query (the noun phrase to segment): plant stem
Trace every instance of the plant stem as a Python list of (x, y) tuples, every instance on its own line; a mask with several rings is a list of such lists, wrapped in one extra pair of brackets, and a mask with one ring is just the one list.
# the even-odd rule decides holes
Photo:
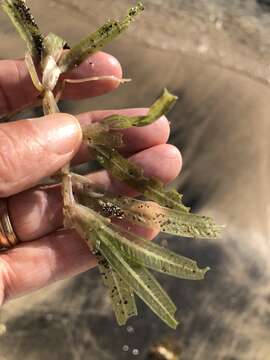
[[(62, 179), (61, 178), (62, 188), (63, 207), (64, 225), (65, 227), (69, 227), (71, 225), (68, 219), (69, 219), (71, 214), (72, 204), (73, 206), (75, 201), (74, 199), (72, 187), (72, 183), (70, 171), (70, 163), (65, 164), (60, 171)], [(58, 108), (51, 91), (49, 89), (48, 92), (50, 91), (50, 95), (49, 97), (47, 91), (44, 92), (43, 99), (43, 110), (44, 114), (52, 114), (56, 113)]]

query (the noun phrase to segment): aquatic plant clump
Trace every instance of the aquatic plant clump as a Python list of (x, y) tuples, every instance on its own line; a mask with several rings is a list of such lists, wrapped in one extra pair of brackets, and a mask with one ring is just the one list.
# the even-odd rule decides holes
[[(175, 305), (148, 269), (183, 279), (202, 280), (209, 268), (200, 269), (195, 261), (175, 253), (126, 230), (120, 225), (122, 221), (157, 230), (164, 233), (187, 237), (208, 238), (217, 238), (221, 231), (210, 218), (194, 214), (182, 203), (182, 196), (175, 190), (168, 190), (158, 179), (146, 177), (142, 169), (125, 158), (120, 154), (119, 149), (124, 145), (120, 130), (135, 127), (139, 127), (151, 124), (169, 111), (178, 98), (165, 89), (163, 94), (150, 108), (145, 116), (125, 116), (116, 114), (106, 118), (101, 122), (83, 127), (84, 140), (88, 145), (96, 160), (115, 178), (135, 189), (143, 196), (145, 200), (111, 194), (98, 187), (86, 178), (71, 171), (69, 163), (62, 169), (60, 175), (62, 183), (64, 227), (75, 229), (87, 243), (89, 248), (96, 257), (98, 265), (104, 284), (108, 288), (118, 325), (124, 325), (130, 317), (137, 315), (135, 294), (142, 299), (169, 327), (176, 328), (178, 324), (175, 315), (177, 309)], [(59, 84), (60, 75), (71, 70), (126, 30), (137, 16), (145, 9), (141, 3), (129, 10), (126, 16), (121, 21), (111, 20), (70, 48), (66, 41), (53, 34), (43, 36), (24, 0), (4, 0), (1, 5), (27, 45), (26, 63), (33, 83), (39, 92), (44, 114), (51, 114), (59, 112), (58, 104), (63, 88), (63, 84)], [(88, 78), (81, 81), (97, 81), (104, 78), (123, 81), (109, 76), (98, 78)], [(41, 82), (36, 71), (36, 65), (40, 66), (42, 77)], [(58, 84), (60, 89), (55, 95), (54, 90)]]

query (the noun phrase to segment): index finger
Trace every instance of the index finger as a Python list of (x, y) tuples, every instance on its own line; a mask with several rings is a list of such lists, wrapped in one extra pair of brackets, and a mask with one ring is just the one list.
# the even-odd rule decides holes
[[(33, 85), (26, 66), (24, 60), (0, 60), (0, 115), (4, 115), (20, 109), (27, 105), (33, 104), (37, 98), (39, 94)], [(64, 78), (79, 79), (103, 76), (112, 75), (118, 78), (122, 78), (122, 71), (120, 63), (113, 56), (103, 52), (98, 52), (84, 61), (80, 66), (69, 73), (65, 74)], [(66, 99), (78, 99), (102, 95), (118, 87), (119, 81), (100, 80), (102, 81), (88, 82), (80, 84), (67, 84), (63, 96)]]

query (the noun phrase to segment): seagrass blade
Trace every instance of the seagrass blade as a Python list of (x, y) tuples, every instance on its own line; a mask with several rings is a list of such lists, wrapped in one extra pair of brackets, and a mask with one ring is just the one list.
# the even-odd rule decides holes
[(63, 56), (59, 63), (62, 72), (65, 72), (81, 64), (81, 62), (91, 55), (98, 51), (127, 29), (137, 15), (141, 13), (144, 9), (143, 5), (140, 3), (135, 7), (130, 9), (127, 16), (123, 20), (117, 21), (113, 20), (109, 21), (104, 25), (100, 27), (97, 31), (83, 39), (79, 43), (72, 47), (70, 51)]
[(2, 3), (2, 7), (11, 20), (18, 32), (22, 38), (26, 43), (29, 51), (34, 60), (40, 60), (42, 51), (43, 37), (34, 18), (31, 13), (29, 8), (26, 5), (25, 1), (21, 0), (3, 0)]
[(63, 49), (67, 47), (67, 42), (59, 36), (52, 33), (50, 33), (44, 38), (43, 43), (43, 47), (42, 56), (43, 60), (45, 60), (47, 56), (51, 56), (55, 59), (56, 63), (60, 58), (63, 52)]
[(179, 211), (161, 206), (154, 202), (145, 201), (125, 196), (116, 196), (100, 189), (87, 178), (76, 174), (71, 174), (72, 178), (73, 188), (81, 204), (93, 209), (105, 217), (123, 219), (140, 226), (155, 229), (168, 234), (186, 237), (215, 239), (220, 236), (223, 227), (216, 225), (210, 217)]
[(124, 182), (141, 193), (148, 199), (154, 201), (163, 206), (185, 212), (189, 212), (189, 209), (182, 202), (182, 196), (175, 189), (169, 190), (165, 189), (164, 185), (157, 179), (152, 177), (148, 178), (144, 176), (142, 169), (123, 157), (118, 151), (105, 146), (92, 144), (89, 140), (90, 145), (96, 152), (96, 158), (105, 169), (110, 172), (113, 177)]
[(95, 249), (99, 250), (100, 243), (103, 242), (114, 247), (118, 253), (127, 258), (133, 263), (139, 264), (159, 272), (165, 273), (182, 279), (199, 280), (203, 279), (205, 274), (210, 268), (201, 269), (198, 267), (196, 262), (183, 256), (174, 253), (167, 249), (124, 230), (117, 225), (113, 224), (105, 218), (91, 209), (84, 206), (76, 205), (76, 211), (77, 217), (76, 222), (81, 227), (85, 228), (84, 237), (91, 239), (91, 246)]
[(177, 97), (173, 95), (165, 88), (161, 97), (157, 99), (157, 101), (153, 104), (149, 110), (147, 115), (143, 116), (128, 116), (120, 115), (116, 114), (108, 117), (103, 120), (102, 123), (108, 125), (112, 129), (117, 130), (122, 129), (126, 129), (132, 127), (140, 127), (148, 125), (159, 119), (161, 116), (166, 114), (171, 108), (177, 99)]
[(222, 229), (222, 227), (216, 225), (210, 217), (189, 213), (184, 213), (180, 211), (163, 207), (153, 202), (145, 201), (123, 196), (115, 197), (111, 196), (107, 198), (106, 196), (95, 201), (101, 212), (104, 208), (104, 215), (107, 215), (110, 210), (112, 214), (111, 218), (114, 217), (114, 209), (116, 209), (115, 214), (121, 214), (121, 218), (125, 219), (132, 223), (149, 228), (154, 228), (164, 233), (186, 237), (199, 238), (215, 239), (219, 237)]
[(82, 235), (91, 250), (95, 252), (100, 252), (109, 263), (113, 269), (117, 272), (124, 282), (128, 284), (139, 297), (165, 322), (172, 328), (176, 328), (177, 322), (174, 317), (176, 307), (166, 293), (150, 273), (140, 265), (130, 260), (126, 260), (124, 248), (119, 251), (119, 248), (115, 247), (111, 240), (111, 232), (108, 231), (110, 224), (108, 220), (92, 210), (80, 205), (75, 205), (70, 219), (78, 233)]
[(106, 244), (102, 241), (100, 245), (100, 250), (103, 255), (120, 276), (134, 291), (152, 310), (159, 317), (169, 326), (174, 329), (177, 327), (178, 323), (174, 316), (176, 309), (175, 305), (173, 304), (171, 300), (153, 276), (145, 269), (139, 265), (132, 264), (126, 261), (112, 245)]
[(122, 135), (118, 132), (110, 132), (110, 129), (108, 125), (100, 123), (93, 123), (88, 125), (87, 125), (82, 128), (83, 132), (83, 138), (88, 141), (92, 144), (105, 146), (109, 147), (113, 149), (122, 147), (124, 144), (122, 139)]
[[(123, 157), (116, 149), (122, 145), (121, 140), (116, 143), (112, 146), (112, 140), (105, 144), (104, 139), (110, 139), (110, 135), (107, 133), (111, 134), (112, 139), (116, 136), (114, 132), (110, 133), (110, 125), (115, 129), (117, 129), (117, 119), (113, 117), (113, 121), (108, 119), (104, 121), (104, 124), (98, 126), (100, 131), (99, 138), (91, 135), (91, 126), (84, 129), (84, 138), (88, 141), (89, 147), (95, 150), (97, 159), (104, 168), (111, 173), (111, 175), (117, 179), (126, 183), (144, 195), (147, 199), (152, 200), (163, 206), (187, 213), (189, 210), (182, 202), (182, 196), (175, 190), (166, 190), (161, 182), (157, 179), (153, 177), (149, 178), (145, 176), (142, 169)], [(123, 126), (132, 126), (132, 124), (139, 126), (145, 125), (145, 122), (150, 123), (159, 118), (162, 114), (166, 113), (175, 101), (176, 97), (165, 90), (163, 94), (154, 104), (151, 108), (149, 114), (145, 118), (137, 117), (130, 120), (130, 118), (122, 118), (122, 125), (120, 120), (120, 127)], [(129, 121), (129, 125), (123, 124), (123, 121)], [(103, 142), (99, 141), (102, 137)], [(104, 126), (102, 131), (102, 125)]]
[(147, 240), (123, 230), (116, 225), (111, 224), (110, 227), (103, 229), (103, 237), (106, 234), (108, 241), (113, 244), (115, 248), (134, 263), (142, 265), (156, 271), (180, 278), (192, 280), (200, 280), (204, 279), (205, 273), (210, 269), (208, 268), (202, 269), (198, 268), (197, 263), (191, 259), (178, 255), (167, 249)]
[(99, 270), (102, 276), (104, 285), (107, 287), (110, 296), (113, 309), (116, 317), (117, 323), (121, 326), (126, 324), (129, 318), (138, 315), (137, 310), (134, 293), (128, 284), (126, 284), (118, 274), (111, 266), (105, 258), (100, 254), (96, 254)]
[(219, 238), (223, 227), (216, 225), (210, 217), (189, 213), (163, 207), (153, 202), (145, 201), (125, 196), (115, 196), (109, 193), (105, 193), (86, 178), (76, 174), (72, 174), (74, 189), (81, 204), (91, 208), (98, 212), (105, 217), (123, 219), (140, 226), (155, 229), (164, 233), (186, 237), (214, 239)]

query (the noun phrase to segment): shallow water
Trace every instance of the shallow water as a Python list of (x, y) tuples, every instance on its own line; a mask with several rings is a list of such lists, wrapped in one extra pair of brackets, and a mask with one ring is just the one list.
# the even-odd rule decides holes
[[(255, 0), (243, 1), (225, 1), (207, 0), (201, 1), (173, 0), (164, 2), (155, 0), (149, 2), (154, 15), (150, 15), (153, 19), (161, 17), (169, 19), (166, 23), (166, 26), (159, 27), (162, 22), (158, 20), (156, 25), (146, 23), (147, 29), (141, 29), (145, 33), (140, 35), (147, 44), (165, 50), (174, 50), (203, 61), (217, 64), (236, 71), (242, 72), (259, 80), (265, 82), (270, 82), (270, 70), (269, 66), (270, 44), (269, 34), (270, 26), (270, 17), (266, 8), (262, 8)], [(149, 30), (151, 34), (149, 37), (144, 35)], [(161, 15), (159, 10), (162, 5), (163, 10)]]

